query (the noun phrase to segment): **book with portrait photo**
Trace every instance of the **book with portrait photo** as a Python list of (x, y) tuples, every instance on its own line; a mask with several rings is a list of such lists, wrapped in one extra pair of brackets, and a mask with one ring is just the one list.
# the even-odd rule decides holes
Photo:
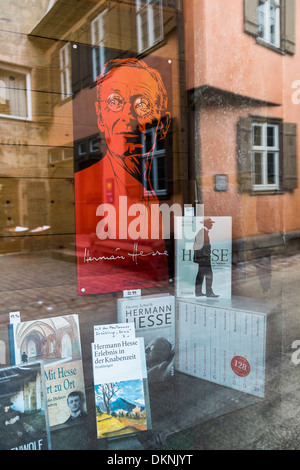
[(175, 362), (175, 300), (174, 296), (166, 294), (152, 295), (134, 298), (122, 298), (118, 299), (118, 322), (126, 322), (134, 324), (136, 336), (144, 338), (146, 358), (147, 372), (149, 384), (157, 382), (162, 382), (171, 378), (174, 376)]
[(38, 360), (43, 361), (46, 386), (47, 402), (50, 428), (60, 425), (68, 425), (81, 423), (86, 417), (86, 410), (85, 389), (79, 323), (78, 315), (68, 315), (9, 324), (9, 338), (11, 365), (29, 364)]

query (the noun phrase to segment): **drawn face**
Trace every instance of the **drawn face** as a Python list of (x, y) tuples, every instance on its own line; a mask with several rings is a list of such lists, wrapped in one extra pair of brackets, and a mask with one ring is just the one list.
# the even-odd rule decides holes
[(100, 130), (104, 132), (109, 151), (114, 155), (124, 158), (139, 156), (152, 151), (154, 146), (146, 151), (146, 130), (150, 127), (156, 127), (156, 132), (161, 123), (161, 110), (156, 108), (160, 92), (157, 83), (147, 70), (127, 66), (123, 66), (111, 70), (101, 85), (100, 101), (96, 102), (96, 109), (98, 117), (98, 125)]

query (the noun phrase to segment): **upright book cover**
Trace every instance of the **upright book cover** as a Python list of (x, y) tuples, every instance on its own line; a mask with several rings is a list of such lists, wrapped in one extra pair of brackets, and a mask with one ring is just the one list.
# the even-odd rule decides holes
[(41, 362), (37, 362), (29, 364), (5, 368), (0, 370), (0, 450), (51, 450), (51, 445), (48, 421), (47, 407), (43, 366)]
[(136, 336), (144, 338), (146, 358), (147, 372), (149, 384), (169, 379), (174, 375), (175, 361), (175, 296), (167, 295), (147, 296), (136, 298), (127, 298), (118, 299), (118, 321), (126, 323), (134, 322), (135, 328)]
[(176, 253), (176, 293), (177, 297), (193, 298), (197, 297), (204, 301), (212, 298), (231, 299), (231, 274), (232, 252), (232, 222), (231, 217), (198, 217), (186, 216), (184, 217), (176, 217), (175, 223)]
[(267, 315), (256, 310), (252, 311), (226, 305), (225, 301), (218, 305), (212, 301), (210, 305), (194, 300), (177, 299), (177, 314), (176, 319), (177, 325), (176, 358), (176, 370), (199, 378), (251, 394), (262, 398), (265, 394), (266, 344)]
[(150, 410), (145, 363), (143, 338), (126, 338), (116, 337), (115, 339), (101, 338), (100, 342), (92, 344), (92, 352), (96, 414), (97, 439), (122, 437), (138, 433), (151, 428)]
[(85, 390), (80, 335), (78, 315), (67, 315), (37, 320), (21, 322), (9, 325), (9, 336), (11, 364), (29, 364), (33, 361), (42, 360), (44, 364), (44, 370), (46, 385), (47, 401), (50, 427), (61, 425), (68, 425), (80, 423), (86, 416)]
[[(172, 169), (172, 134), (169, 130), (171, 123), (170, 105), (172, 101), (172, 65), (163, 59), (151, 56), (141, 59), (126, 57), (121, 52), (120, 57), (107, 61), (94, 86), (86, 87), (83, 94), (77, 89), (73, 93), (75, 181), (76, 247), (78, 295), (83, 295), (143, 288), (167, 284), (169, 280), (169, 254), (163, 230), (162, 214), (159, 210), (160, 197), (170, 200), (172, 196), (170, 192), (171, 185), (167, 178), (167, 169)], [(72, 50), (72, 62), (75, 75), (82, 47)], [(118, 51), (111, 51), (115, 58)], [(92, 53), (86, 50), (85, 54)]]

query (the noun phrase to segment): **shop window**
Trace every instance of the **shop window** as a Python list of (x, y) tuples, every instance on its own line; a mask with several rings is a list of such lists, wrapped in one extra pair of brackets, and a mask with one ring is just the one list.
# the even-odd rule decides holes
[(70, 47), (70, 43), (68, 43), (62, 47), (59, 52), (60, 70), (60, 76), (61, 96), (61, 100), (65, 100), (66, 98), (70, 97), (72, 93), (71, 82), (71, 60)]
[(150, 48), (159, 42), (163, 39), (163, 19), (162, 0), (136, 0), (137, 22), (137, 31), (138, 51), (142, 52)]
[(241, 191), (258, 192), (274, 192), (292, 190), (298, 187), (297, 166), (297, 126), (293, 123), (287, 123), (274, 119), (266, 119), (254, 117), (246, 117), (239, 120), (237, 128), (238, 176)]
[(295, 0), (244, 0), (244, 31), (256, 38), (259, 44), (269, 47), (278, 52), (283, 52), (291, 54), (295, 53)]
[(11, 68), (4, 65), (0, 65), (0, 116), (19, 119), (32, 119), (31, 104), (31, 89), (30, 76), (29, 72), (23, 71), (16, 68)]

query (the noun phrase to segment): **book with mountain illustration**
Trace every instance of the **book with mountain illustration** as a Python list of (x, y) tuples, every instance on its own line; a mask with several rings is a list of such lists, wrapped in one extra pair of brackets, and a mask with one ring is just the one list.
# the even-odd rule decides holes
[(97, 439), (120, 437), (135, 434), (151, 428), (151, 421), (144, 344), (143, 338), (117, 336), (111, 338), (99, 337), (97, 341), (92, 344), (92, 350), (96, 414), (97, 434)]

